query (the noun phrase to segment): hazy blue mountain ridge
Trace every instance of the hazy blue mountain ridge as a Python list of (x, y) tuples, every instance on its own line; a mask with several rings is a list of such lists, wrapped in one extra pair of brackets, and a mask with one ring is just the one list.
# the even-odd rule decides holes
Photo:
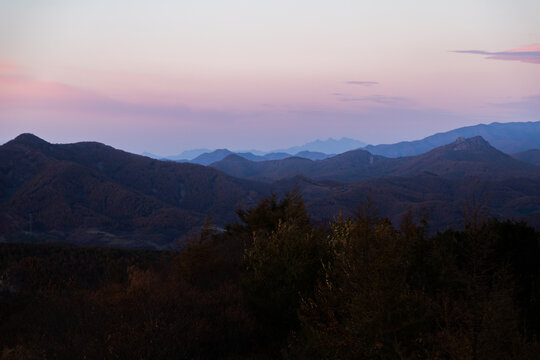
[(392, 144), (369, 145), (363, 148), (374, 154), (389, 157), (398, 157), (418, 155), (452, 142), (459, 137), (469, 138), (476, 136), (481, 136), (494, 147), (503, 152), (511, 154), (531, 149), (536, 149), (540, 148), (540, 121), (536, 122), (522, 122), (482, 124), (464, 127), (445, 132), (438, 133), (417, 141), (405, 141)]
[[(320, 139), (298, 146), (266, 152), (258, 150), (236, 151), (235, 153), (249, 160), (254, 161), (279, 160), (291, 156), (301, 157), (313, 160), (319, 160), (349, 151), (362, 148), (374, 155), (380, 155), (391, 158), (423, 154), (437, 147), (449, 144), (459, 137), (467, 138), (481, 136), (494, 147), (508, 154), (512, 154), (533, 149), (540, 149), (540, 121), (536, 122), (523, 122), (482, 124), (458, 128), (445, 132), (438, 133), (419, 140), (411, 141), (406, 141), (390, 144), (368, 145), (360, 141), (348, 138), (320, 140)], [(181, 162), (191, 162), (206, 165), (210, 164), (209, 160), (218, 161), (223, 159), (230, 154), (219, 150), (197, 149), (185, 151), (178, 155), (162, 157), (145, 151), (142, 155), (155, 159), (170, 160)]]
[(354, 150), (325, 159), (313, 161), (296, 157), (272, 161), (255, 162), (232, 155), (214, 163), (210, 166), (232, 176), (258, 181), (271, 182), (299, 175), (318, 180), (328, 179), (348, 182), (368, 178), (387, 176), (410, 176), (418, 173), (427, 172), (442, 176), (454, 178), (465, 177), (479, 177), (493, 179), (502, 179), (512, 177), (540, 177), (540, 167), (517, 160), (493, 147), (479, 135), (468, 139), (460, 138), (448, 144), (438, 147), (420, 155), (407, 157), (391, 158), (373, 154), (363, 149)]
[(327, 154), (337, 154), (356, 149), (366, 146), (367, 144), (361, 141), (349, 138), (342, 137), (344, 138), (338, 139), (329, 138), (325, 140), (318, 139), (300, 146), (294, 146), (289, 148), (276, 150), (273, 152), (284, 152), (292, 154), (296, 154), (300, 152), (306, 151), (315, 152), (319, 152)]

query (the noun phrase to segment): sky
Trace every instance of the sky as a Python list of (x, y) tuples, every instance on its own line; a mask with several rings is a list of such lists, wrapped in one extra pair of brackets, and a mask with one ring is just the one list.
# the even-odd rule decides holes
[(269, 150), (297, 145), (317, 139), (349, 137), (373, 144), (419, 139), (437, 132), (480, 123), (520, 121), (540, 121), (540, 0), (413, 0), (409, 1), (235, 0), (92, 0), (0, 0), (0, 144), (28, 131), (53, 143), (98, 141), (135, 153), (149, 152), (164, 156), (195, 148), (216, 148)]

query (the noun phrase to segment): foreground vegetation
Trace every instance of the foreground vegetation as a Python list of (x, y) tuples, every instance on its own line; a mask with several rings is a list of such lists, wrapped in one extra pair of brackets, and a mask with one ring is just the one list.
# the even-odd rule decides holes
[(310, 222), (301, 198), (292, 192), (281, 200), (274, 196), (263, 200), (257, 207), (239, 213), (240, 223), (228, 227), (224, 233), (213, 234), (210, 225), (175, 252), (70, 247), (57, 245), (0, 244), (0, 359), (37, 358), (99, 358), (272, 359), (277, 358), (308, 359), (536, 359), (540, 351), (540, 235), (524, 223), (497, 220), (479, 221), (473, 212), (463, 231), (449, 231), (430, 235), (425, 221), (416, 221), (409, 213), (397, 228), (366, 205), (352, 218), (337, 217), (328, 227), (315, 227)]

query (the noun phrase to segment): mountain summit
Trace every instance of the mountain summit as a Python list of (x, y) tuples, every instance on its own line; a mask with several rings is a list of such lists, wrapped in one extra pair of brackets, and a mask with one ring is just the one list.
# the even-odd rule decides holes
[(450, 145), (454, 151), (462, 151), (466, 150), (471, 151), (485, 150), (491, 148), (488, 142), (484, 140), (481, 136), (477, 136), (472, 138), (466, 139), (463, 137), (458, 137), (455, 142)]
[(23, 133), (18, 136), (9, 142), (8, 143), (14, 144), (18, 144), (27, 146), (35, 148), (37, 147), (41, 147), (51, 145), (48, 142), (40, 138), (33, 134), (29, 133)]
[(471, 177), (477, 177), (489, 179), (499, 179), (517, 177), (540, 177), (540, 168), (517, 160), (493, 147), (484, 139), (480, 136), (470, 138), (460, 137), (450, 144), (438, 147), (424, 154), (398, 159), (401, 163), (396, 170), (396, 174), (406, 176), (421, 172), (429, 172), (450, 178)]

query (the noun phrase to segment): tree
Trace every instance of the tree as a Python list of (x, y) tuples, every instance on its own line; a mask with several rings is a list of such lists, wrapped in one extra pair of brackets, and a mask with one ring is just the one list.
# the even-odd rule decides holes
[(304, 298), (301, 315), (301, 330), (296, 342), (292, 346), (291, 356), (300, 358), (309, 357), (329, 359), (369, 358), (398, 358), (410, 355), (418, 345), (417, 340), (422, 332), (423, 322), (423, 311), (417, 294), (411, 291), (407, 283), (407, 244), (386, 218), (379, 218), (370, 206), (357, 213), (356, 219), (344, 219), (340, 216), (332, 225), (332, 233), (329, 239), (331, 256), (324, 267), (325, 271), (312, 298)]
[(298, 326), (298, 313), (301, 298), (312, 296), (316, 282), (322, 271), (322, 266), (326, 252), (324, 238), (321, 232), (314, 230), (310, 224), (302, 198), (295, 192), (291, 192), (279, 201), (276, 196), (265, 199), (255, 208), (240, 215), (251, 234), (250, 245), (246, 249), (244, 255), (245, 272), (243, 279), (243, 289), (249, 305), (262, 326), (264, 336), (280, 346), (291, 330)]

